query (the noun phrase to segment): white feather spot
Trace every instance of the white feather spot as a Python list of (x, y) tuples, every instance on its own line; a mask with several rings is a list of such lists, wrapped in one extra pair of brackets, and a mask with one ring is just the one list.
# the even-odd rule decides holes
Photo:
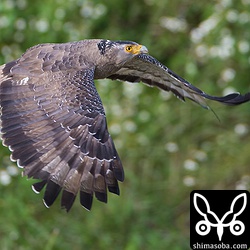
[(20, 85), (26, 85), (27, 81), (28, 83), (29, 77), (26, 77), (24, 78), (20, 81)]

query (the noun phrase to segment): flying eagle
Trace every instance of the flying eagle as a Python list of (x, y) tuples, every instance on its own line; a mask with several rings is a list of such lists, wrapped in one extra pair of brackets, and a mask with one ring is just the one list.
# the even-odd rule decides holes
[(107, 189), (111, 192), (119, 195), (118, 181), (124, 181), (124, 173), (122, 164), (107, 128), (106, 118), (103, 106), (93, 80), (106, 78), (132, 82), (142, 82), (150, 86), (155, 86), (165, 91), (171, 91), (182, 100), (188, 98), (204, 107), (208, 108), (204, 99), (208, 99), (231, 105), (236, 105), (249, 101), (250, 93), (243, 95), (235, 93), (222, 97), (217, 97), (208, 95), (179, 76), (148, 54), (147, 47), (131, 41), (114, 41), (98, 39), (58, 44), (41, 44), (28, 49), (19, 59), (0, 66), (0, 85), (1, 129), (3, 144), (12, 151), (11, 159), (24, 168), (23, 175), (41, 180), (33, 185), (33, 190), (38, 193), (46, 186), (43, 199), (46, 206), (51, 206), (62, 189), (61, 206), (69, 211), (72, 206), (78, 192), (80, 191), (80, 204), (90, 211), (94, 194), (99, 201), (107, 202)]

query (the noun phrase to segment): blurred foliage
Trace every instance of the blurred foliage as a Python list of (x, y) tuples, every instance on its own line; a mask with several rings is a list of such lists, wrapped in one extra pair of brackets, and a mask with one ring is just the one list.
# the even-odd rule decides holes
[[(194, 105), (189, 100), (185, 105), (170, 94), (139, 84), (132, 84), (103, 80), (97, 82), (97, 87), (105, 106), (109, 128), (125, 168), (126, 180), (121, 185), (121, 197), (110, 194), (107, 206), (95, 200), (92, 211), (87, 213), (76, 201), (69, 215), (59, 208), (59, 200), (48, 210), (41, 203), (42, 195), (34, 195), (29, 188), (34, 181), (19, 177), (21, 172), (9, 160), (9, 150), (3, 147), (0, 148), (1, 165), (0, 170), (0, 241), (1, 249), (61, 249), (124, 249), (128, 250), (141, 249), (189, 249), (189, 194), (192, 189), (250, 189), (249, 153), (250, 145), (249, 122), (249, 103), (236, 107), (228, 107), (213, 103), (209, 103), (219, 119), (211, 112)], [(250, 72), (250, 0), (237, 1), (227, 0), (208, 1), (186, 0), (119, 0), (54, 0), (33, 1), (29, 0), (1, 0), (0, 5), (0, 64), (16, 59), (28, 48), (39, 43), (52, 42), (65, 42), (91, 38), (105, 38), (113, 40), (133, 40), (147, 46), (151, 54), (186, 79), (209, 94), (221, 95), (231, 91), (249, 92)]]

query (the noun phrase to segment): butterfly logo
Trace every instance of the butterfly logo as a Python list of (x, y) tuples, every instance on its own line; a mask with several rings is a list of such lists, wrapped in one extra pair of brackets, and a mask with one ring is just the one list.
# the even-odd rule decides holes
[[(246, 207), (247, 203), (247, 197), (246, 193), (238, 194), (233, 200), (230, 207), (230, 210), (223, 215), (221, 219), (212, 211), (211, 212), (210, 206), (206, 198), (202, 195), (198, 193), (194, 193), (193, 199), (193, 203), (196, 210), (203, 218), (203, 219), (196, 223), (195, 229), (198, 234), (202, 236), (208, 235), (212, 227), (217, 228), (217, 234), (220, 242), (221, 242), (225, 227), (229, 227), (231, 233), (236, 236), (243, 234), (245, 230), (245, 226), (242, 221), (236, 219), (243, 212)], [(241, 200), (243, 198), (243, 206), (239, 207)], [(199, 201), (200, 206), (201, 207), (197, 206)]]

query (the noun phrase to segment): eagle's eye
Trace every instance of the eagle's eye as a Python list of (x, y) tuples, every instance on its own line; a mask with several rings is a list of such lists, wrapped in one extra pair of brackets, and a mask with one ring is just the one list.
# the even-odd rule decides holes
[(126, 52), (132, 52), (133, 48), (131, 45), (129, 45), (125, 47)]

